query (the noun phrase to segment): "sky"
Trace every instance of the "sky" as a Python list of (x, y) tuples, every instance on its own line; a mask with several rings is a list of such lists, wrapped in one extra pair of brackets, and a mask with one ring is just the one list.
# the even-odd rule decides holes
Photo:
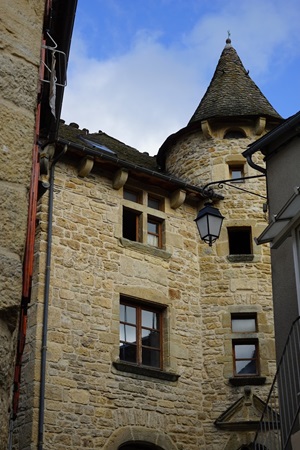
[(300, 0), (95, 0), (78, 0), (68, 68), (68, 82), (65, 92), (61, 118), (68, 123), (75, 122), (92, 133), (100, 130), (140, 151), (155, 155), (168, 136), (186, 126), (208, 87), (221, 54), (229, 31), (232, 43), (250, 76), (280, 115), (286, 119), (300, 110), (300, 34), (299, 30), (300, 16)]

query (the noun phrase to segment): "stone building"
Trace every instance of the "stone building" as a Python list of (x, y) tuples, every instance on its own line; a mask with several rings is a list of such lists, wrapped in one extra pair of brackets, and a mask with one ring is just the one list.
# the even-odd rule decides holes
[[(27, 307), (30, 301), (32, 275), (33, 271), (33, 250), (35, 230), (35, 215), (38, 192), (39, 164), (39, 154), (41, 142), (53, 141), (57, 133), (63, 90), (63, 86), (57, 86), (55, 103), (54, 107), (56, 118), (51, 111), (49, 104), (49, 74), (45, 68), (49, 54), (49, 48), (53, 43), (50, 36), (59, 44), (58, 51), (64, 53), (65, 63), (67, 58), (76, 5), (75, 0), (59, 1), (14, 0), (1, 2), (0, 32), (1, 36), (0, 71), (0, 104), (1, 126), (0, 138), (1, 142), (0, 163), (0, 289), (1, 293), (0, 308), (0, 449), (7, 449), (9, 418), (16, 414), (19, 394), (20, 370), (26, 323)], [(61, 58), (57, 58), (57, 70), (61, 69)]]
[[(101, 132), (91, 133), (75, 124), (61, 124), (51, 168), (42, 175), (51, 187), (39, 203), (32, 299), (28, 315), (28, 328), (24, 359), (22, 392), (19, 415), (15, 423), (14, 448), (33, 449), (41, 442), (39, 449), (168, 450), (233, 450), (250, 448), (275, 369), (274, 339), (269, 250), (263, 246), (257, 246), (253, 239), (266, 227), (267, 219), (263, 207), (265, 191), (265, 178), (239, 179), (257, 175), (254, 158), (253, 167), (247, 166), (242, 154), (248, 145), (283, 121), (251, 79), (228, 39), (206, 93), (186, 127), (166, 139), (155, 158), (140, 152)], [(225, 217), (220, 237), (212, 247), (201, 241), (193, 221), (209, 196)], [(233, 185), (206, 187), (207, 182), (231, 179)], [(256, 163), (263, 164), (258, 155)]]
[(45, 5), (41, 2), (25, 1), (20, 0), (15, 2), (2, 2), (0, 27), (1, 31), (1, 51), (0, 58), (1, 84), (0, 103), (1, 119), (0, 186), (0, 196), (2, 200), (0, 208), (1, 219), (0, 234), (1, 238), (0, 263), (0, 287), (1, 291), (0, 312), (0, 449), (6, 448), (8, 429), (8, 422), (11, 399), (11, 391), (17, 338), (18, 318), (23, 291), (22, 281), (23, 269), (23, 257), (25, 250), (27, 223), (27, 216), (29, 204), (28, 192), (31, 185), (31, 172), (33, 157), (33, 147), (35, 134), (38, 75), (40, 66), (41, 32)]

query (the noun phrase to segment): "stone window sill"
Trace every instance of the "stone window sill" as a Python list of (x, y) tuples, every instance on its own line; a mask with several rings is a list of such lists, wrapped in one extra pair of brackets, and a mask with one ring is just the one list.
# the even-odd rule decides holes
[(168, 252), (162, 249), (154, 247), (153, 246), (134, 241), (129, 240), (125, 238), (122, 237), (118, 239), (123, 247), (133, 249), (139, 251), (139, 252), (149, 254), (153, 256), (159, 257), (163, 259), (167, 260), (171, 258), (171, 253)]
[(250, 377), (244, 376), (246, 377), (233, 377), (229, 378), (229, 382), (234, 386), (256, 385), (261, 385), (265, 384), (266, 380), (266, 377), (258, 376), (248, 376)]
[(115, 368), (119, 371), (134, 374), (160, 379), (162, 380), (174, 382), (178, 380), (179, 376), (178, 374), (173, 373), (147, 367), (138, 366), (133, 364), (131, 364), (121, 361), (116, 361), (112, 363)]
[(242, 254), (240, 255), (228, 255), (227, 257), (228, 261), (233, 262), (239, 263), (240, 262), (252, 262), (254, 259), (254, 255), (252, 254)]

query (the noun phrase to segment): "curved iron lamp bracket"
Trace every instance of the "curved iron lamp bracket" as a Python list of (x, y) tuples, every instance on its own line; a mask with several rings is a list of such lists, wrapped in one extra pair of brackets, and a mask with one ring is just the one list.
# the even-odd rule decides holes
[(263, 175), (258, 175), (245, 177), (215, 181), (208, 183), (202, 188), (203, 190), (203, 194), (208, 197), (211, 198), (214, 193), (213, 189), (209, 186), (216, 185), (220, 188), (223, 188), (223, 184), (228, 186), (245, 192), (250, 194), (255, 195), (264, 199), (267, 199), (267, 197), (249, 190), (243, 188), (230, 183), (242, 181), (249, 179), (253, 179), (256, 178), (265, 177), (265, 174), (261, 174)]

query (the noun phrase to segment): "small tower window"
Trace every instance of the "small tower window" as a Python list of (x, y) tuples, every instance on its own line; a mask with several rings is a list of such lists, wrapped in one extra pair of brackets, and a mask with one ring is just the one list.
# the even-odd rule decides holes
[(232, 130), (227, 130), (224, 136), (224, 139), (236, 139), (245, 138), (246, 136), (245, 132), (241, 130), (234, 130), (230, 129)]
[(231, 178), (233, 182), (238, 183), (244, 182), (243, 180), (239, 180), (239, 178), (244, 178), (245, 174), (244, 173), (244, 165), (235, 165), (237, 164), (231, 165), (230, 163), (229, 167), (230, 177)]
[(229, 227), (228, 229), (229, 251), (230, 255), (248, 255), (252, 254), (251, 237), (251, 227)]

